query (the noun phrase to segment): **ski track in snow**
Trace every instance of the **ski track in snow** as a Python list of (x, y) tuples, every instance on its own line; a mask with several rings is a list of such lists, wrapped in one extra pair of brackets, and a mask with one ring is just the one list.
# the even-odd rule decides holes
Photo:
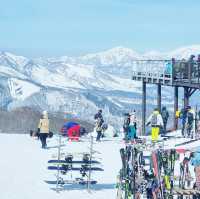
[[(100, 152), (94, 154), (94, 158), (102, 163), (102, 166), (96, 164), (105, 170), (102, 172), (93, 172), (91, 178), (99, 182), (95, 185), (91, 185), (91, 193), (88, 193), (86, 186), (78, 185), (65, 185), (63, 190), (58, 193), (55, 191), (56, 185), (50, 185), (45, 183), (45, 180), (56, 180), (57, 171), (47, 170), (48, 164), (48, 160), (56, 158), (58, 149), (58, 137), (54, 136), (52, 139), (48, 139), (48, 149), (41, 149), (41, 142), (32, 138), (28, 135), (6, 134), (0, 134), (0, 148), (1, 154), (0, 175), (0, 199), (34, 199), (38, 198), (59, 199), (106, 199), (116, 199), (116, 188), (115, 190), (116, 177), (121, 167), (121, 160), (119, 150), (125, 144), (118, 138), (105, 138), (103, 142), (98, 143), (94, 142), (94, 150)], [(82, 138), (82, 142), (69, 142), (64, 138), (62, 138), (62, 148), (61, 153), (66, 152), (72, 153), (83, 152), (89, 152), (89, 138)], [(165, 142), (165, 148), (170, 148), (175, 146), (175, 144), (185, 142), (188, 138), (174, 138)], [(199, 147), (199, 141), (181, 146), (175, 148), (190, 149)], [(179, 163), (177, 163), (175, 167), (175, 176), (179, 176)], [(73, 178), (77, 177), (81, 177), (79, 172), (73, 172)], [(83, 157), (75, 153), (74, 160), (77, 160)], [(61, 176), (65, 179), (70, 179), (71, 173), (69, 172), (67, 176)], [(193, 176), (194, 176), (193, 167), (189, 167)], [(173, 135), (180, 136), (180, 131)], [(145, 138), (150, 139), (150, 136)], [(183, 160), (183, 154), (181, 158)]]

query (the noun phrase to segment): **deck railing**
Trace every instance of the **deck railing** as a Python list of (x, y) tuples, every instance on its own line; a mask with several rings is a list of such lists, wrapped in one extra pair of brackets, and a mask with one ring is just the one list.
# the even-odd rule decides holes
[(180, 60), (173, 62), (170, 60), (138, 60), (133, 62), (133, 79), (138, 80), (144, 80), (150, 83), (152, 83), (173, 84), (173, 82), (183, 82), (195, 84), (199, 84), (200, 82), (200, 62), (194, 61), (191, 62), (187, 61), (180, 61)]

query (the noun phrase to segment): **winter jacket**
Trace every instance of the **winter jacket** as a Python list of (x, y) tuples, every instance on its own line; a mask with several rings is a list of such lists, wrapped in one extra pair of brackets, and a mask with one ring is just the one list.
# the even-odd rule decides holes
[(187, 120), (188, 124), (192, 124), (195, 119), (195, 111), (192, 109), (190, 109), (187, 113)]
[(101, 126), (102, 126), (102, 125), (104, 122), (102, 114), (99, 112), (97, 114), (96, 113), (94, 117), (96, 125)]
[(191, 164), (195, 167), (200, 166), (200, 148), (198, 148), (195, 153), (194, 153), (192, 158), (191, 159)]
[(162, 118), (164, 120), (162, 121), (166, 123), (168, 121), (169, 115), (169, 111), (168, 113), (167, 109), (163, 109), (161, 112)]
[(185, 124), (187, 119), (187, 110), (186, 109), (182, 109), (180, 113), (180, 119), (182, 119), (182, 124)]
[(135, 113), (131, 113), (133, 114), (130, 114), (130, 121), (129, 125), (135, 125), (136, 121), (136, 117)]
[(172, 63), (170, 62), (166, 62), (165, 65), (165, 73), (168, 74), (172, 74)]
[(47, 113), (46, 115), (44, 115), (42, 119), (40, 119), (38, 127), (40, 129), (40, 133), (49, 133), (49, 121)]
[[(147, 125), (151, 124), (152, 127), (159, 127), (163, 126), (163, 120), (161, 115), (158, 111), (154, 111), (147, 120), (146, 126)], [(153, 124), (153, 118), (156, 117), (156, 122), (157, 123)]]

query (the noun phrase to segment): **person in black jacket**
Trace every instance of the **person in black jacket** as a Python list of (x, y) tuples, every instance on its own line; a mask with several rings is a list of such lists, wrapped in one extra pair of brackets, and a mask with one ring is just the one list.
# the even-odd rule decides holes
[(100, 141), (100, 140), (102, 136), (102, 129), (103, 131), (102, 126), (104, 122), (102, 114), (102, 110), (101, 109), (97, 112), (99, 113), (96, 113), (94, 117), (95, 121), (95, 124), (97, 135), (96, 141)]
[(163, 134), (166, 134), (167, 130), (168, 129), (166, 129), (169, 116), (169, 113), (166, 107), (164, 107), (166, 106), (162, 107), (161, 114), (163, 121)]

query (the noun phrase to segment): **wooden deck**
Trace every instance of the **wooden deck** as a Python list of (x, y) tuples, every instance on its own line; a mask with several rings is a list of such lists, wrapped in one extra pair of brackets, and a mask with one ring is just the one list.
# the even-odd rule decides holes
[[(188, 88), (200, 89), (200, 63), (194, 63), (191, 65), (185, 62), (177, 61), (176, 65), (172, 65), (171, 72), (166, 72), (166, 63), (170, 64), (170, 61), (162, 60), (141, 60), (135, 62), (132, 74), (132, 79), (138, 81), (143, 81), (150, 84), (159, 84), (167, 86), (190, 87)], [(182, 66), (183, 64), (188, 68), (183, 68)]]

